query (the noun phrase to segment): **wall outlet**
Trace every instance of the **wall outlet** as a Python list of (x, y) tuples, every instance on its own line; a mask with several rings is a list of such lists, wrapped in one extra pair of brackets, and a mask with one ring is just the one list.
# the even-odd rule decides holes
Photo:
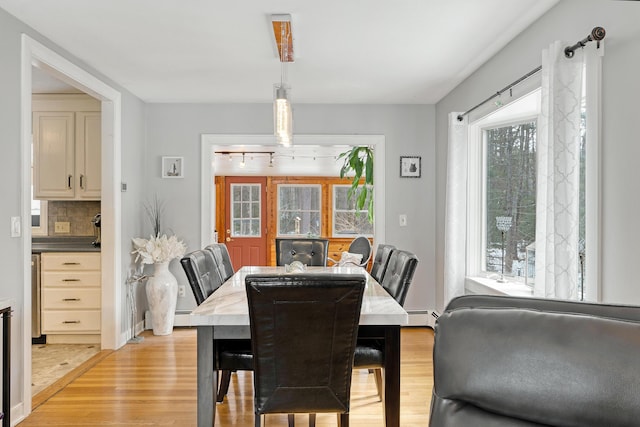
[(405, 214), (400, 214), (399, 217), (399, 225), (402, 227), (407, 226), (407, 215)]
[(178, 290), (178, 296), (180, 297), (184, 297), (186, 296), (186, 292), (185, 285), (179, 285)]
[(70, 233), (70, 222), (55, 222), (54, 227), (55, 234), (56, 233)]

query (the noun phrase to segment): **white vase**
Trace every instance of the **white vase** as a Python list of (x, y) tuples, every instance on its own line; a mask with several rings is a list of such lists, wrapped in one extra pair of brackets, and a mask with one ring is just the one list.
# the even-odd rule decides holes
[(168, 269), (169, 262), (154, 264), (154, 269), (153, 276), (149, 278), (146, 284), (146, 293), (150, 311), (154, 335), (168, 335), (172, 333), (174, 323), (176, 302), (177, 302), (178, 287), (176, 278)]

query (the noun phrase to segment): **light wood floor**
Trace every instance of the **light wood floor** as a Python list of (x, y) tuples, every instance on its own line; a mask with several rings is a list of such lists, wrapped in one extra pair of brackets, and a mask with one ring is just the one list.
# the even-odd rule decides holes
[[(154, 336), (146, 332), (142, 344), (129, 344), (107, 356), (36, 409), (29, 417), (19, 424), (20, 427), (39, 426), (196, 426), (196, 330), (179, 328), (171, 336)], [(402, 349), (401, 360), (401, 426), (406, 427), (423, 426), (427, 425), (433, 383), (432, 364), (433, 331), (427, 328), (403, 328), (401, 336)], [(217, 405), (216, 426), (253, 427), (252, 373), (240, 372), (233, 375), (229, 393), (224, 402)], [(353, 376), (350, 423), (351, 427), (383, 427), (382, 403), (378, 401), (373, 377), (364, 370), (355, 370)], [(318, 427), (336, 426), (336, 415), (318, 414)], [(268, 427), (286, 426), (286, 416), (268, 415), (265, 422)], [(299, 426), (308, 425), (306, 416), (300, 415), (295, 417)]]

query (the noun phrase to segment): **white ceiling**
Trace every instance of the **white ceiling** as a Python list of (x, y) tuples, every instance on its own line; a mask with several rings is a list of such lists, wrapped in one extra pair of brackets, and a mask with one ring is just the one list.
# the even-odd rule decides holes
[(320, 1), (264, 0), (225, 1), (217, 0), (114, 0), (98, 1), (76, 0), (0, 0), (0, 6), (54, 42), (147, 102), (269, 103), (273, 99), (273, 84), (280, 80), (280, 68), (270, 23), (272, 13), (291, 13), (296, 61), (288, 67), (288, 80), (292, 87), (294, 103), (434, 104), (559, 0), (324, 0)]

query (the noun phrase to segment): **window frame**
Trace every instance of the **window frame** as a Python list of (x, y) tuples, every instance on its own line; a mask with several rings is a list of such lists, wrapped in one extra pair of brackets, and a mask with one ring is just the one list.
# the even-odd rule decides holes
[[(359, 210), (355, 209), (350, 210), (338, 209), (336, 207), (336, 188), (344, 188), (348, 189), (351, 188), (351, 184), (330, 184), (331, 192), (331, 237), (336, 238), (347, 238), (360, 236), (364, 236), (368, 238), (374, 238), (374, 233), (369, 234), (357, 232), (355, 233), (336, 233), (336, 212), (344, 212), (363, 213), (368, 216), (368, 209)], [(372, 223), (373, 230), (376, 231), (374, 226)]]
[[(468, 188), (467, 197), (467, 241), (466, 272), (467, 276), (486, 279), (497, 273), (486, 271), (486, 232), (485, 227), (487, 223), (487, 157), (487, 143), (486, 130), (534, 121), (538, 124), (541, 112), (539, 100), (535, 111), (528, 109), (505, 115), (505, 110), (528, 96), (540, 96), (541, 87), (539, 87), (519, 97), (499, 110), (485, 116), (474, 122), (469, 124), (468, 135), (468, 169), (467, 184)], [(508, 275), (510, 282), (525, 284), (524, 277)]]
[[(317, 210), (320, 222), (319, 226), (320, 236), (322, 229), (323, 222), (322, 213), (323, 213), (322, 208), (323, 191), (322, 184), (304, 183), (297, 184), (295, 183), (280, 183), (276, 185), (276, 196), (277, 200), (276, 209), (276, 237), (306, 237), (309, 233), (293, 234), (281, 234), (280, 223), (281, 201), (280, 192), (281, 188), (300, 187), (313, 187), (318, 189), (318, 210)], [(306, 212), (317, 212), (314, 210), (306, 210)]]
[[(230, 223), (231, 237), (234, 238), (261, 238), (263, 237), (262, 210), (262, 203), (263, 191), (262, 184), (258, 183), (230, 183), (230, 213), (231, 211), (230, 217), (231, 225)], [(249, 218), (236, 218), (234, 215), (234, 203), (237, 203), (233, 198), (234, 188), (237, 187), (258, 187), (258, 193), (259, 197), (258, 204), (258, 217), (256, 218), (252, 216)], [(258, 235), (251, 235), (235, 234), (235, 226), (234, 221), (238, 219), (241, 221), (244, 219), (248, 219), (251, 221), (258, 220)], [(252, 204), (256, 202), (252, 197), (248, 203)], [(241, 199), (240, 204), (247, 203)]]

